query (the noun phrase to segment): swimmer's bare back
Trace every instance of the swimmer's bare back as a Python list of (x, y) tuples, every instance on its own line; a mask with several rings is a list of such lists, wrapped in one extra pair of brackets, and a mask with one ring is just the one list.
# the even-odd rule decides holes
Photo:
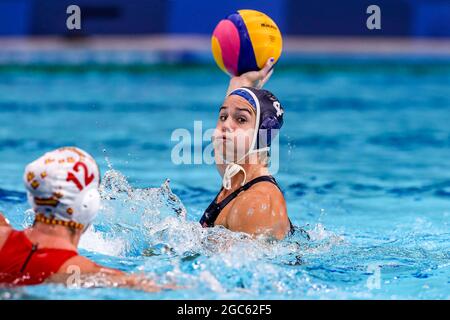
[[(241, 193), (224, 208), (215, 222), (215, 225), (221, 225), (233, 231), (242, 232), (254, 235), (266, 235), (275, 237), (277, 239), (283, 239), (290, 230), (290, 224), (287, 212), (285, 199), (280, 191), (274, 184), (267, 182), (261, 182), (254, 185), (249, 189)], [(224, 196), (219, 196), (218, 203), (222, 200)]]

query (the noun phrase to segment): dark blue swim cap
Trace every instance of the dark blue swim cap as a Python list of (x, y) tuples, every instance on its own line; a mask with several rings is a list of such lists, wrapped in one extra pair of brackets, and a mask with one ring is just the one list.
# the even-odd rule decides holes
[[(284, 110), (279, 101), (270, 91), (262, 89), (258, 89), (250, 87), (242, 87), (232, 91), (229, 95), (239, 95), (248, 101), (253, 106), (258, 116), (258, 107), (259, 109), (259, 119), (257, 119), (258, 127), (258, 137), (256, 143), (256, 149), (271, 146), (272, 138), (276, 136), (277, 131), (282, 128)], [(267, 139), (261, 139), (267, 134)]]

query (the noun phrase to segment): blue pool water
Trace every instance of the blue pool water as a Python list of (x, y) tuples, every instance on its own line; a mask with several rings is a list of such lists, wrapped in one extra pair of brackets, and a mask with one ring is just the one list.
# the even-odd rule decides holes
[(228, 79), (213, 66), (95, 67), (34, 67), (2, 66), (0, 72), (0, 208), (17, 228), (26, 227), (31, 220), (21, 179), (24, 166), (44, 152), (64, 145), (76, 145), (93, 154), (99, 162), (104, 176), (102, 185), (103, 207), (93, 228), (87, 232), (81, 244), (81, 253), (102, 264), (130, 272), (143, 272), (161, 282), (175, 281), (185, 287), (179, 290), (147, 293), (126, 289), (96, 288), (67, 289), (56, 284), (12, 289), (0, 289), (0, 299), (184, 299), (348, 299), (450, 299), (450, 63), (409, 63), (374, 61), (326, 61), (319, 60), (278, 67), (267, 88), (278, 95), (286, 108), (285, 123), (281, 135), (280, 170), (276, 177), (285, 191), (289, 214), (294, 224), (306, 230), (278, 243), (255, 240), (220, 228), (202, 229), (196, 222), (219, 188), (220, 178), (214, 167), (206, 164), (177, 166), (171, 162), (171, 151), (175, 144), (169, 137), (175, 128), (193, 129), (194, 120), (202, 120), (204, 129), (213, 127)]

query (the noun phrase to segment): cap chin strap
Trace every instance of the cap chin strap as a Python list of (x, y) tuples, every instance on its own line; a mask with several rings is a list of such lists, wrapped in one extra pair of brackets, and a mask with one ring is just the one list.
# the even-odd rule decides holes
[[(229, 162), (226, 168), (222, 179), (222, 183), (223, 187), (227, 190), (231, 190), (231, 181), (233, 177), (241, 171), (244, 173), (244, 178), (242, 182), (241, 181), (241, 186), (243, 186), (246, 182), (246, 172), (244, 168), (240, 165), (236, 163), (232, 162)], [(269, 147), (259, 149), (250, 151), (245, 155), (237, 162), (239, 162), (243, 159), (248, 155), (255, 153), (259, 153), (262, 152), (267, 151), (271, 148)]]
[(246, 88), (239, 88), (240, 90), (244, 90), (250, 94), (255, 102), (256, 106), (256, 121), (252, 144), (248, 152), (236, 162), (230, 162), (223, 158), (223, 156), (221, 155), (225, 163), (227, 163), (227, 166), (223, 175), (222, 182), (223, 187), (227, 190), (231, 190), (231, 179), (237, 174), (241, 171), (244, 173), (244, 178), (241, 184), (242, 187), (246, 182), (246, 174), (245, 170), (242, 166), (237, 163), (241, 162), (244, 159), (249, 155), (266, 151), (270, 150), (270, 147), (266, 147), (254, 150), (259, 132), (260, 114), (260, 106), (259, 101), (255, 94), (250, 90)]
[(83, 234), (89, 229), (92, 224), (93, 223), (89, 223), (85, 225), (84, 226), (82, 230), (82, 234)]
[(241, 170), (244, 174), (244, 178), (242, 184), (241, 182), (241, 186), (245, 184), (246, 178), (246, 173), (243, 167), (235, 163), (229, 163), (226, 168), (223, 176), (222, 183), (223, 187), (227, 190), (231, 189), (231, 181), (232, 177), (239, 173)]

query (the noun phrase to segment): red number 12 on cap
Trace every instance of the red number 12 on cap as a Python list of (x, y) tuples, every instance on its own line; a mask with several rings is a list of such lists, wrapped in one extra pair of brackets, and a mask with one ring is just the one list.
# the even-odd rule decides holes
[(73, 169), (75, 172), (79, 172), (79, 168), (80, 166), (83, 170), (84, 174), (84, 187), (82, 185), (76, 176), (71, 172), (68, 173), (66, 181), (70, 182), (71, 180), (81, 192), (83, 188), (89, 185), (94, 179), (94, 174), (89, 175), (88, 169), (86, 165), (82, 162), (78, 162), (74, 165)]

